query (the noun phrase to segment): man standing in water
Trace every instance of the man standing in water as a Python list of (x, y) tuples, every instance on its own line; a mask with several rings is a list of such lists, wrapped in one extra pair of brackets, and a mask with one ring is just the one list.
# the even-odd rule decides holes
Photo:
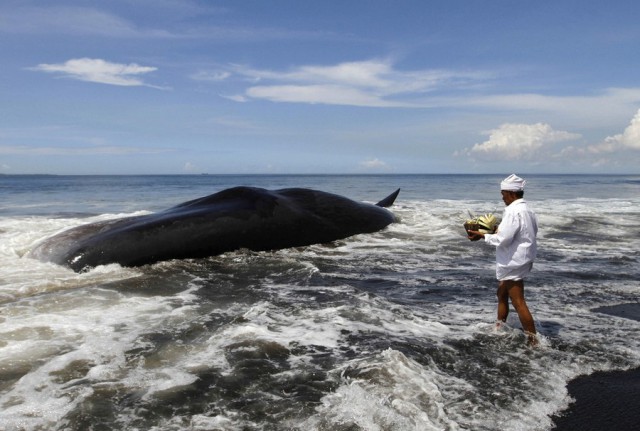
[(485, 242), (496, 247), (496, 276), (499, 281), (497, 293), (498, 301), (498, 325), (506, 321), (509, 311), (509, 299), (517, 312), (522, 326), (528, 338), (528, 344), (533, 346), (538, 343), (534, 321), (524, 298), (524, 277), (528, 275), (532, 268), (537, 251), (536, 239), (537, 231), (537, 218), (534, 212), (529, 209), (523, 197), (525, 180), (514, 174), (501, 181), (501, 190), (502, 198), (506, 206), (501, 222), (495, 234), (486, 234), (476, 231), (468, 231), (469, 240), (476, 240), (484, 238)]

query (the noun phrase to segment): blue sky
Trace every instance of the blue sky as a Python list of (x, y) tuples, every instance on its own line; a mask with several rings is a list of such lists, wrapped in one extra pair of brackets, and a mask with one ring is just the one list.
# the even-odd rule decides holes
[(0, 173), (104, 174), (269, 173), (639, 173), (640, 142), (640, 1), (588, 1), (362, 0), (282, 0), (230, 1), (200, 0), (21, 1), (3, 0), (0, 4)]

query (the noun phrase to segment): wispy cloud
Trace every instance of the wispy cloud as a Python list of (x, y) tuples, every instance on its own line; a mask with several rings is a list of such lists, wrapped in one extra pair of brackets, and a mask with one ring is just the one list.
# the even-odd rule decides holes
[(273, 85), (271, 86), (255, 86), (247, 89), (246, 96), (253, 99), (265, 99), (274, 102), (307, 103), (312, 104), (344, 105), (353, 106), (378, 107), (393, 107), (406, 106), (406, 104), (398, 101), (386, 100), (378, 95), (370, 93), (361, 89), (337, 85)]
[(443, 106), (467, 107), (487, 109), (518, 111), (533, 111), (541, 113), (552, 114), (556, 117), (576, 119), (572, 122), (582, 123), (586, 121), (589, 125), (602, 124), (607, 125), (625, 115), (631, 110), (635, 110), (640, 102), (640, 87), (622, 88), (611, 87), (613, 88), (595, 89), (588, 94), (574, 95), (553, 95), (529, 93), (499, 94), (488, 94), (446, 99), (440, 102)]
[(458, 70), (434, 69), (402, 70), (390, 59), (361, 60), (325, 65), (302, 65), (285, 70), (261, 69), (235, 64), (219, 67), (210, 71), (201, 71), (193, 75), (192, 79), (244, 86), (243, 91), (220, 96), (239, 102), (262, 100), (283, 103), (316, 104), (385, 108), (429, 108), (487, 110), (539, 113), (541, 118), (552, 117), (573, 124), (583, 123), (586, 118), (590, 125), (605, 126), (618, 119), (640, 102), (640, 88), (612, 88), (594, 89), (591, 94), (559, 95), (536, 93), (505, 93), (498, 85), (501, 72), (494, 70)]
[(225, 80), (231, 76), (231, 72), (223, 70), (215, 71), (209, 71), (201, 70), (191, 75), (190, 78), (199, 81), (203, 81), (220, 82)]
[(201, 2), (182, 1), (150, 1), (145, 7), (153, 9), (143, 16), (127, 17), (122, 9), (119, 14), (108, 10), (118, 8), (109, 2), (103, 2), (92, 7), (69, 6), (59, 5), (8, 7), (0, 4), (0, 33), (42, 35), (93, 36), (111, 38), (183, 40), (196, 39), (236, 42), (275, 40), (323, 40), (349, 37), (324, 31), (304, 30), (293, 30), (285, 28), (233, 24), (227, 25), (211, 24), (216, 21), (204, 17), (223, 16), (230, 12), (227, 8)]
[(243, 101), (259, 99), (278, 102), (383, 107), (418, 107), (422, 105), (418, 98), (428, 93), (448, 88), (457, 88), (466, 86), (477, 80), (482, 79), (483, 74), (479, 72), (466, 72), (442, 70), (428, 70), (406, 71), (397, 70), (390, 60), (369, 60), (367, 61), (346, 62), (328, 66), (308, 65), (302, 66), (285, 71), (263, 70), (234, 65), (211, 73), (209, 76), (229, 78), (232, 74), (247, 81), (249, 85), (243, 93), (227, 97), (233, 100)]
[(17, 155), (40, 156), (83, 156), (106, 155), (122, 155), (145, 154), (156, 154), (174, 151), (169, 149), (146, 148), (117, 146), (108, 146), (66, 147), (33, 146), (17, 145), (0, 145), (0, 155)]
[(112, 63), (101, 59), (81, 58), (79, 59), (72, 59), (60, 64), (43, 64), (30, 68), (30, 70), (59, 74), (64, 77), (89, 82), (121, 86), (151, 86), (143, 81), (139, 76), (158, 70), (154, 67), (142, 66), (135, 63), (127, 64)]
[(111, 37), (166, 37), (174, 37), (171, 33), (164, 30), (150, 29), (143, 29), (126, 19), (100, 9), (84, 7), (49, 6), (47, 7), (29, 7), (7, 8), (2, 10), (3, 18), (0, 22), (0, 32), (24, 34), (53, 34), (76, 35), (89, 35)]
[(221, 96), (239, 102), (248, 102), (258, 100), (285, 103), (316, 104), (385, 108), (425, 108), (510, 110), (516, 112), (537, 112), (562, 118), (575, 123), (589, 119), (590, 124), (609, 124), (640, 102), (640, 88), (609, 88), (594, 90), (593, 94), (569, 95), (562, 96), (531, 93), (503, 93), (496, 85), (500, 72), (489, 70), (457, 70), (435, 69), (401, 70), (391, 59), (373, 59), (325, 65), (302, 65), (286, 70), (258, 69), (236, 64), (220, 67), (212, 71), (202, 71), (191, 77), (200, 80), (234, 82), (245, 86), (242, 92)]

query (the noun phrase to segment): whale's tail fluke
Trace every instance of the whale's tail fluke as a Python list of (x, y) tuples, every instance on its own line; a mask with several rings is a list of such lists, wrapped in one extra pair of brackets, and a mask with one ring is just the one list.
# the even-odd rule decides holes
[(377, 206), (387, 208), (393, 205), (395, 200), (400, 192), (400, 188), (397, 189), (397, 190), (376, 204)]

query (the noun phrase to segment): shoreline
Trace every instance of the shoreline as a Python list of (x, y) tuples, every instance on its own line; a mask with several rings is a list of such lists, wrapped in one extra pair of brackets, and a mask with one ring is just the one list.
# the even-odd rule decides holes
[(626, 371), (597, 372), (586, 376), (581, 376), (569, 382), (568, 387), (569, 394), (576, 400), (565, 410), (551, 417), (555, 425), (552, 431), (599, 431), (608, 430), (627, 431), (636, 430), (640, 421), (640, 412), (638, 408), (640, 404), (640, 367)]
[[(638, 408), (640, 404), (640, 367), (634, 369), (617, 371), (597, 372), (590, 375), (580, 376), (570, 381), (567, 386), (569, 394), (575, 401), (570, 404), (568, 408), (555, 414), (551, 418), (555, 424), (551, 431), (588, 431), (615, 430), (624, 431), (637, 429), (640, 419), (640, 412)], [(629, 319), (640, 321), (640, 303), (631, 303), (611, 306), (599, 307), (592, 311)]]

